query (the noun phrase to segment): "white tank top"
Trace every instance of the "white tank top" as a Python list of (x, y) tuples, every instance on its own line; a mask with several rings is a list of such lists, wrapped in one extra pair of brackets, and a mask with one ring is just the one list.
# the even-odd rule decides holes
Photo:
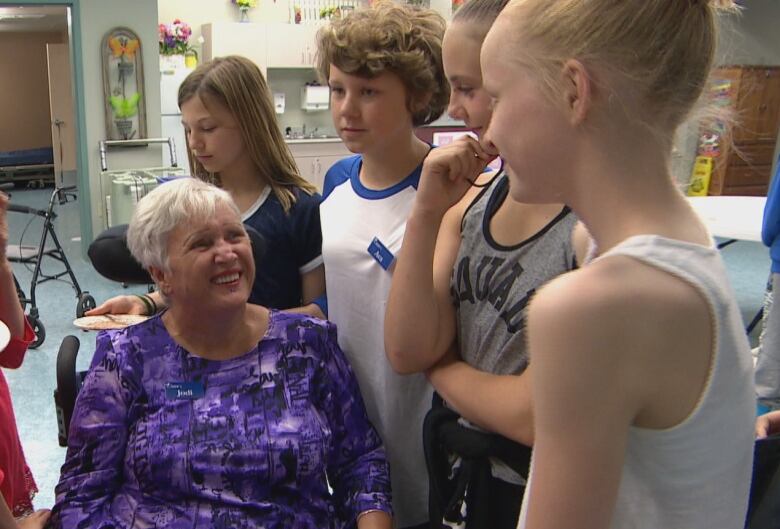
[[(672, 428), (661, 430), (630, 427), (619, 489), (611, 529), (742, 529), (744, 525), (752, 469), (755, 410), (752, 361), (741, 317), (722, 261), (717, 249), (651, 235), (630, 237), (595, 260), (617, 255), (629, 256), (681, 278), (700, 291), (710, 306), (715, 328), (713, 367), (698, 404), (687, 418)], [(524, 500), (518, 528), (525, 528), (526, 504)], [(531, 475), (529, 491), (534, 480)]]

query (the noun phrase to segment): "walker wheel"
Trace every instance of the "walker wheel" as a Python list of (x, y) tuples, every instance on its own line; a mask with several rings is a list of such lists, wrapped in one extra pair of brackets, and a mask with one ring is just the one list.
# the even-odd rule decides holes
[(15, 276), (13, 277), (17, 296), (21, 305), (23, 312), (26, 308), (27, 302), (24, 292)]
[(29, 348), (35, 349), (42, 345), (46, 337), (46, 333), (45, 328), (42, 322), (36, 317), (28, 316), (28, 320), (33, 330), (35, 335), (35, 339), (30, 343)]
[(96, 307), (96, 302), (94, 298), (88, 293), (84, 291), (79, 297), (76, 314), (78, 318), (83, 317), (86, 312)]

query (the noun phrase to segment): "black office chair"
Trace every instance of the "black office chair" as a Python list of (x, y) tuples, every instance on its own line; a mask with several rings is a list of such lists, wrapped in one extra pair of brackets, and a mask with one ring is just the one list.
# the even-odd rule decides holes
[(88, 247), (88, 256), (93, 266), (98, 273), (108, 279), (119, 282), (125, 285), (130, 284), (149, 284), (153, 282), (148, 272), (137, 262), (128, 249), (126, 236), (128, 225), (122, 224), (110, 228), (100, 233)]

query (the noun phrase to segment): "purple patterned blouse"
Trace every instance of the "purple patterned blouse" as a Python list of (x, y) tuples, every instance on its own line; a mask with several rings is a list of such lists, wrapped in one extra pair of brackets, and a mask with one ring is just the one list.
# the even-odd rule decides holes
[(368, 510), (391, 511), (389, 472), (382, 443), (367, 417), (356, 380), (338, 344), (335, 325), (299, 315), (271, 311), (266, 335), (252, 351), (230, 360), (214, 361), (192, 355), (174, 342), (159, 316), (123, 330), (101, 332), (97, 338), (96, 360), (79, 395), (70, 428), (67, 456), (56, 491), (52, 520), (54, 528), (278, 528), (293, 529), (354, 527), (358, 514)]

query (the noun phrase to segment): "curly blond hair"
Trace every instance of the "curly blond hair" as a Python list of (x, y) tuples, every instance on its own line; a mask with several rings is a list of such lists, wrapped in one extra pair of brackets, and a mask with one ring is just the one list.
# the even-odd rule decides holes
[(333, 65), (345, 73), (367, 78), (373, 78), (386, 71), (392, 72), (400, 78), (407, 91), (407, 108), (412, 115), (412, 122), (415, 127), (428, 124), (442, 115), (448, 104), (449, 94), (449, 84), (444, 73), (442, 62), (442, 40), (446, 26), (444, 19), (433, 10), (381, 1), (370, 8), (358, 10), (343, 19), (334, 21), (318, 32), (317, 68), (321, 78), (326, 82), (329, 78), (330, 66)]

